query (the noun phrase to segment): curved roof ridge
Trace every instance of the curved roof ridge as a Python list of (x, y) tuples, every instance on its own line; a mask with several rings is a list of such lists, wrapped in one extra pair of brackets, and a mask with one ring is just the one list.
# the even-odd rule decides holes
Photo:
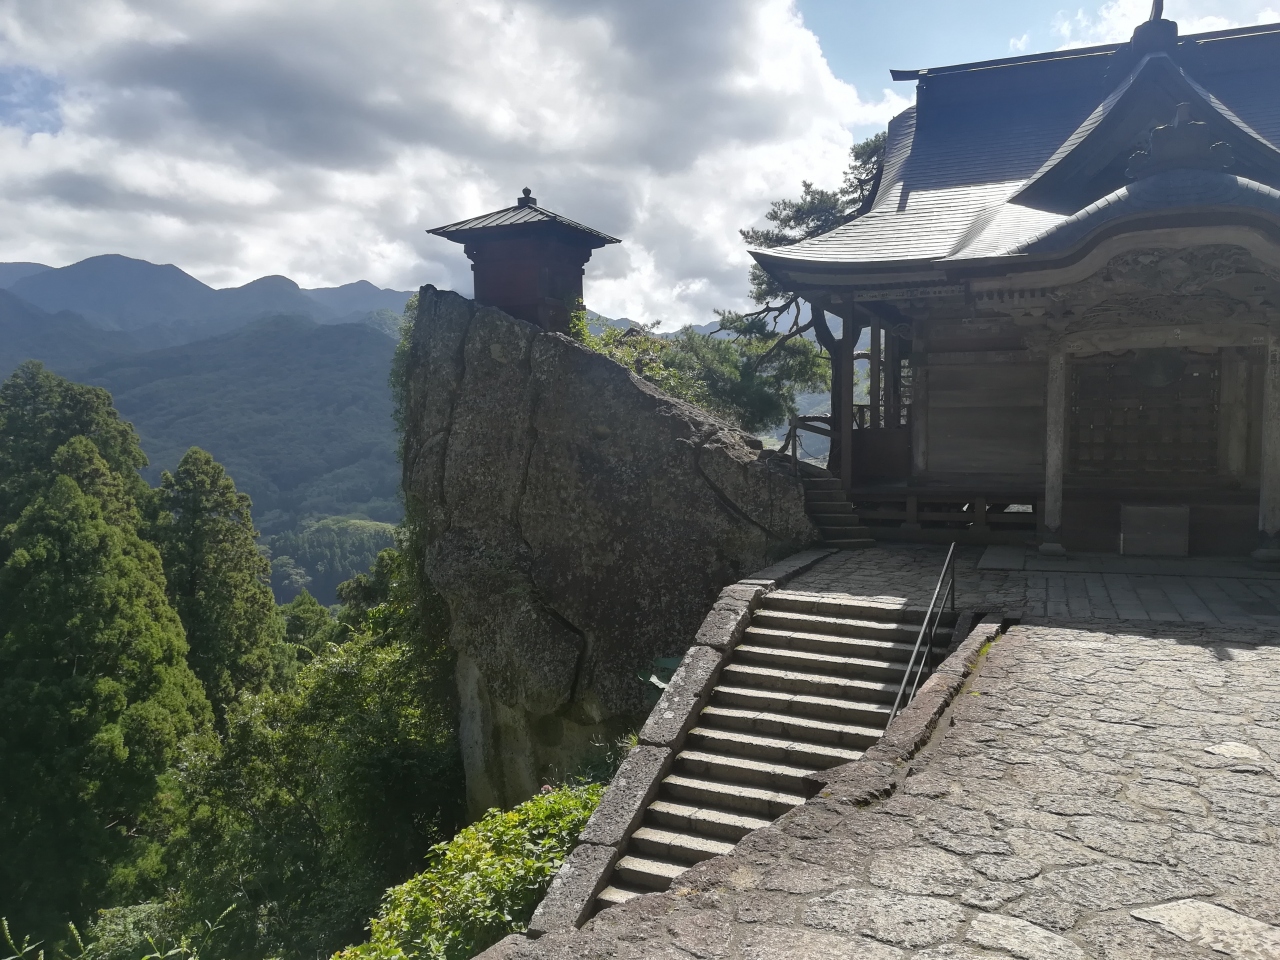
[(1280, 190), (1230, 173), (1199, 170), (1173, 170), (1157, 174), (1125, 186), (1094, 202), (1060, 222), (995, 254), (999, 257), (1062, 251), (1082, 243), (1105, 226), (1122, 218), (1179, 211), (1215, 209), (1259, 209), (1280, 219)]

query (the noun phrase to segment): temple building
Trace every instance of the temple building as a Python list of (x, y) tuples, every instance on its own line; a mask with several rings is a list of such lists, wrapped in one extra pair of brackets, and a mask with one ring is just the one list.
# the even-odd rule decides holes
[[(916, 104), (890, 122), (882, 172), (863, 215), (827, 234), (786, 247), (751, 252), (764, 269), (811, 304), (828, 341), (835, 343), (831, 465), (863, 521), (878, 538), (1038, 544), (1048, 556), (1070, 550), (1157, 554), (1246, 555), (1280, 561), (1280, 109), (1280, 24), (1183, 36), (1157, 6), (1128, 43), (893, 74), (916, 85)], [(870, 330), (870, 403), (855, 406), (851, 378), (855, 343)]]

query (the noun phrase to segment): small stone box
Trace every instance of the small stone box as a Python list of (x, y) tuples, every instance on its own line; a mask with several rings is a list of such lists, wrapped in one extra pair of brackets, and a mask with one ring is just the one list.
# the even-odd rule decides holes
[(1142, 556), (1188, 556), (1190, 507), (1184, 505), (1121, 505), (1121, 553), (1125, 555)]

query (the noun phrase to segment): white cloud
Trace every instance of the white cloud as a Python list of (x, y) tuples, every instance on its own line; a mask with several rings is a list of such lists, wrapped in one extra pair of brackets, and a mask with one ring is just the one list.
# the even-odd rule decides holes
[(226, 286), (276, 272), (316, 286), (361, 278), (403, 289), (430, 282), (470, 292), (469, 267), (459, 248), (422, 232), (429, 227), (510, 204), (527, 184), (546, 206), (625, 240), (597, 254), (588, 270), (588, 301), (601, 312), (669, 323), (706, 321), (713, 307), (741, 304), (747, 259), (736, 230), (758, 219), (771, 199), (796, 193), (800, 178), (837, 184), (855, 128), (874, 129), (908, 104), (894, 93), (871, 102), (834, 77), (790, 0), (591, 0), (364, 0), (360, 4), (268, 0), (0, 0), (0, 72), (14, 70), (56, 102), (61, 123), (22, 124), (20, 111), (0, 112), (0, 259), (64, 263), (106, 251), (176, 263), (207, 282)]
[[(1128, 41), (1135, 27), (1149, 17), (1152, 7), (1151, 0), (1112, 0), (1090, 13), (1079, 7), (1074, 13), (1060, 12), (1054, 23), (1054, 30), (1063, 48)], [(1180, 33), (1184, 35), (1280, 21), (1280, 17), (1275, 8), (1257, 0), (1167, 0), (1163, 16), (1178, 23)]]
[(1009, 39), (1009, 50), (1013, 53), (1021, 53), (1026, 52), (1029, 46), (1031, 37), (1029, 32), (1025, 32), (1019, 37)]

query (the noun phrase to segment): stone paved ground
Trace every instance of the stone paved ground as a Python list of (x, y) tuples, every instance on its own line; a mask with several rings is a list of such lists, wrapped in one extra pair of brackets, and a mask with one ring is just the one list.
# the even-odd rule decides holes
[[(1280, 580), (1217, 576), (1140, 575), (1115, 572), (1039, 572), (979, 568), (983, 547), (957, 547), (957, 606), (1004, 610), (1012, 615), (1080, 619), (1131, 619), (1199, 623), (1280, 626)], [(787, 589), (877, 598), (916, 607), (927, 607), (947, 550), (941, 546), (897, 544), (837, 553), (791, 583)], [(1208, 561), (1200, 560), (1188, 565), (1202, 571)], [(1177, 561), (1165, 561), (1169, 568), (1176, 569)]]
[(896, 793), (859, 807), (855, 788), (838, 779), (820, 796), (742, 841), (733, 853), (691, 869), (668, 894), (646, 896), (606, 911), (575, 934), (505, 942), (485, 958), (734, 958), (738, 960), (973, 960), (1016, 957), (1022, 960), (1184, 960), (1227, 956), (1268, 960), (1280, 954), (1280, 633), (1259, 629), (1092, 621), (1070, 626), (1014, 626), (991, 650)]

